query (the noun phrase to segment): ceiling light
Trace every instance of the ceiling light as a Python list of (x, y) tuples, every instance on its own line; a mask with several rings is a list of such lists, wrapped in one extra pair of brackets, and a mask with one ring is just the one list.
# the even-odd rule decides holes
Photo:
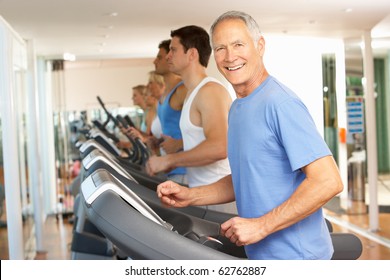
[(104, 16), (115, 17), (119, 15), (117, 12), (112, 12), (104, 14)]
[(348, 8), (344, 9), (345, 14), (346, 13), (348, 13), (352, 12), (352, 8)]
[(100, 26), (99, 27), (99, 28), (106, 29), (112, 29), (115, 27), (111, 25), (108, 26), (102, 25)]
[(73, 54), (69, 53), (65, 52), (67, 53), (63, 53), (63, 59), (66, 61), (74, 61), (76, 60), (76, 56)]

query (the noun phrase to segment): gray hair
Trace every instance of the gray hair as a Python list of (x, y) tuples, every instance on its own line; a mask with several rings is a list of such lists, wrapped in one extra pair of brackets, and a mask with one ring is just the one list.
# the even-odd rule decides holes
[(232, 19), (238, 19), (243, 21), (247, 27), (249, 31), (254, 42), (257, 43), (261, 36), (261, 32), (259, 27), (256, 21), (249, 15), (243, 12), (237, 11), (228, 11), (221, 15), (215, 20), (210, 29), (211, 38), (213, 35), (213, 33), (217, 25), (221, 22), (225, 20)]

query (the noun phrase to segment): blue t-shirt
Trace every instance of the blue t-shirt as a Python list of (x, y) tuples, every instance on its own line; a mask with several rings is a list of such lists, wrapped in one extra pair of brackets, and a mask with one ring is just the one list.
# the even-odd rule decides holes
[[(281, 204), (289, 198), (304, 179), (306, 175), (299, 169), (320, 158), (330, 155), (330, 150), (319, 133), (312, 118), (304, 104), (293, 92), (278, 81), (274, 77), (270, 76), (248, 96), (244, 98), (236, 99), (232, 104), (229, 115), (228, 146), (228, 156), (231, 168), (237, 206), (239, 215), (245, 218), (253, 218), (262, 216)], [(246, 252), (249, 259), (330, 259), (333, 253), (333, 248), (329, 233), (321, 209), (305, 219), (287, 228), (274, 233), (259, 242), (245, 247)]]
[[(166, 97), (162, 103), (158, 102), (157, 110), (157, 114), (160, 120), (162, 128), (162, 133), (171, 137), (175, 139), (182, 139), (182, 136), (179, 123), (181, 115), (181, 110), (175, 110), (170, 106), (169, 102), (172, 96), (175, 92), (178, 87), (184, 83), (180, 81), (170, 92)], [(169, 172), (168, 175), (173, 175), (186, 174), (186, 167), (178, 167)]]

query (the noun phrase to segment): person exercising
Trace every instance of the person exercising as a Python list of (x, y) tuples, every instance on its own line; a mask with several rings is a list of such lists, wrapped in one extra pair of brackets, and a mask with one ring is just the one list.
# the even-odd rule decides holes
[(342, 191), (343, 187), (337, 166), (327, 145), (317, 130), (314, 122), (305, 106), (295, 93), (268, 73), (263, 62), (265, 42), (254, 19), (244, 12), (230, 11), (220, 16), (212, 25), (211, 32), (214, 56), (218, 69), (233, 86), (237, 96), (229, 111), (228, 156), (232, 172), (214, 183), (189, 189), (169, 181), (158, 185), (157, 193), (163, 204), (173, 207), (184, 207), (190, 205), (204, 205), (236, 201), (239, 215), (221, 224), (221, 234), (237, 245), (244, 246), (248, 259), (331, 259), (334, 249), (321, 207), (337, 194)]
[[(213, 183), (231, 173), (227, 157), (227, 116), (232, 101), (230, 95), (224, 86), (214, 78), (207, 76), (206, 71), (211, 53), (210, 39), (208, 33), (201, 27), (190, 25), (171, 31), (171, 37), (170, 50), (167, 56), (168, 63), (170, 71), (180, 75), (188, 91), (184, 103), (180, 120), (180, 127), (183, 138), (184, 151), (170, 154), (159, 157), (151, 157), (146, 165), (146, 170), (152, 175), (162, 171), (166, 172), (177, 167), (186, 167), (188, 183), (190, 188)], [(228, 205), (218, 206), (209, 206), (210, 209), (236, 213), (235, 202)]]

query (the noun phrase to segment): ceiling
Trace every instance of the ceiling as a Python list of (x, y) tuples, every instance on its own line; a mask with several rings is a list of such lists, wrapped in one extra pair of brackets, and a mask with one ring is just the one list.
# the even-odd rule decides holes
[(360, 37), (363, 30), (372, 30), (372, 35), (377, 42), (384, 44), (385, 48), (390, 49), (390, 0), (238, 0), (200, 0), (194, 1), (172, 0), (52, 0), (0, 0), (0, 15), (25, 39), (33, 39), (36, 53), (47, 58), (61, 58), (63, 53), (68, 52), (74, 54), (78, 59), (131, 58), (151, 57), (155, 55), (158, 43), (162, 40), (169, 38), (170, 30), (192, 24), (199, 25), (208, 30), (214, 19), (227, 10), (240, 10), (251, 14), (258, 22), (264, 34), (299, 35), (344, 38), (348, 39)]

